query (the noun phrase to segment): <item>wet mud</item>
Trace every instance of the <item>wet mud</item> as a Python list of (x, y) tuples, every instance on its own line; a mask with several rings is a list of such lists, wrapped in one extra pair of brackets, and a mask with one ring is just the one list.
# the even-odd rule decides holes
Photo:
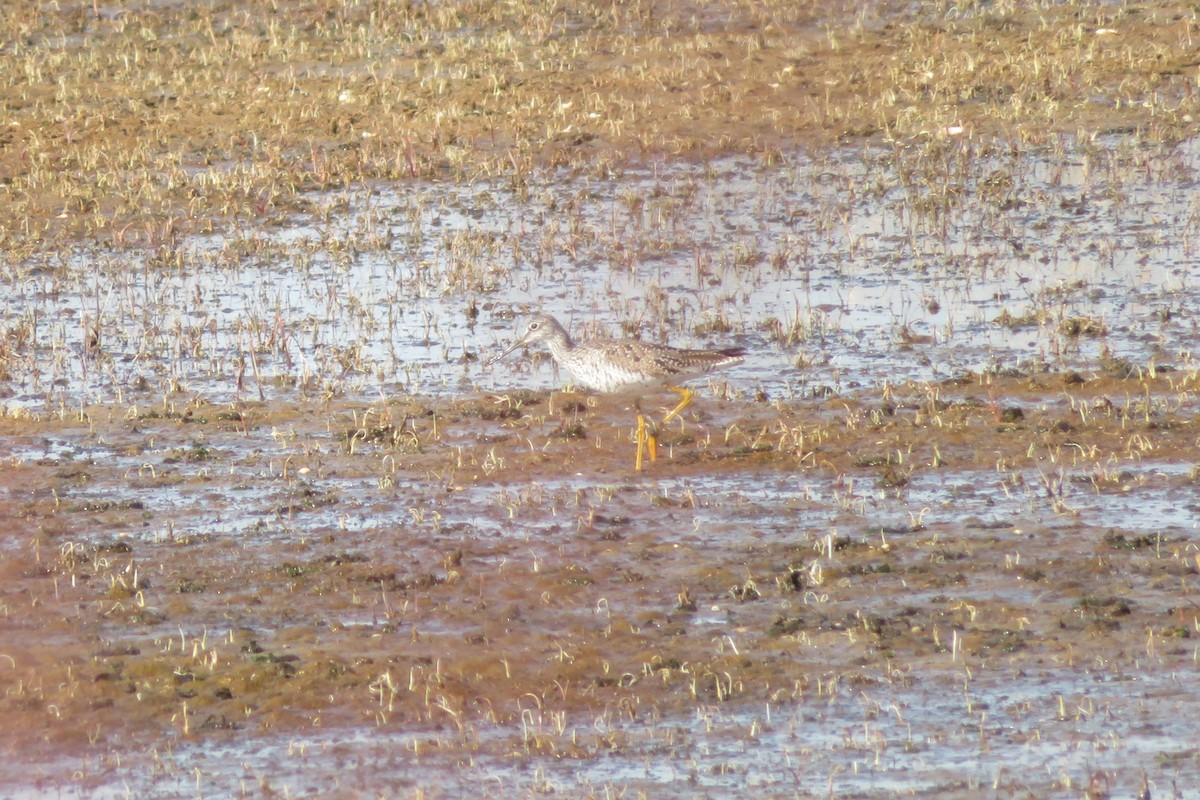
[(1187, 786), (1197, 773), (1189, 716), (1196, 684), (1196, 418), (1178, 402), (1195, 390), (1195, 373), (1152, 377), (968, 376), (941, 384), (786, 403), (723, 400), (706, 392), (683, 422), (661, 432), (660, 460), (634, 473), (631, 413), (622, 399), (539, 392), (432, 402), (203, 405), (131, 416), (96, 407), (68, 420), (6, 421), (5, 516), (14, 522), (4, 546), (6, 782), (80, 797), (130, 783), (139, 796), (316, 791), (337, 796), (412, 791), (448, 797), (487, 775), (487, 793), (736, 791), (746, 785), (803, 795), (826, 785), (858, 796), (1082, 793), (1088, 787)]
[[(17, 4), (0, 15), (0, 197), (0, 771), (0, 797), (490, 797), (1187, 798), (1200, 783), (1198, 404), (1200, 194), (1194, 8), (1175, 4), (611, 4), (607, 5), (288, 3), (263, 8), (214, 3)], [(697, 402), (658, 432), (658, 460), (634, 471), (635, 407), (660, 420), (675, 395), (591, 396), (575, 391), (536, 347), (488, 367), (531, 311), (553, 313), (579, 337), (616, 334), (689, 347), (745, 347), (744, 362), (694, 383)]]

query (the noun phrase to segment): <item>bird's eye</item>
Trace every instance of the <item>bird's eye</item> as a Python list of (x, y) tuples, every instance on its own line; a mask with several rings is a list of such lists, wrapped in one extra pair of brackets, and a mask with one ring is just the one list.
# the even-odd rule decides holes
[(536, 330), (540, 327), (540, 323), (536, 321), (529, 323), (528, 330), (532, 331)]

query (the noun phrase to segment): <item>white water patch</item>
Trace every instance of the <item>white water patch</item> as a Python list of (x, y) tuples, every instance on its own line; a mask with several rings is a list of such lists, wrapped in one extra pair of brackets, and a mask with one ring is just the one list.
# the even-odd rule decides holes
[(635, 335), (679, 345), (744, 345), (751, 351), (744, 363), (722, 373), (738, 391), (764, 390), (774, 397), (804, 396), (816, 384), (841, 389), (939, 378), (996, 367), (1097, 370), (1102, 352), (1144, 366), (1152, 362), (1193, 368), (1200, 337), (1193, 266), (1197, 258), (1196, 141), (1151, 153), (1116, 139), (1040, 153), (981, 150), (969, 142), (948, 145), (935, 162), (926, 150), (863, 149), (813, 157), (801, 151), (768, 160), (731, 156), (703, 164), (660, 162), (605, 173), (540, 172), (518, 190), (504, 180), (360, 188), (310, 197), (317, 212), (278, 227), (193, 237), (156, 256), (88, 250), (5, 269), (0, 278), (0, 325), (12, 341), (5, 404), (56, 411), (96, 402), (155, 403), (196, 394), (216, 403), (266, 396), (337, 392), (374, 399), (400, 393), (446, 394), (558, 385), (562, 376), (530, 368), (518, 354), (491, 370), (480, 365), (516, 335), (515, 315), (537, 309), (555, 314), (577, 334)]

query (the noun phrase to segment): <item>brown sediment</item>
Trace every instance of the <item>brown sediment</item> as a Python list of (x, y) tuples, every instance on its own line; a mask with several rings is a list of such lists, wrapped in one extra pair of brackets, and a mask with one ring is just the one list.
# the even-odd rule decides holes
[(0, 156), (8, 212), (0, 221), (4, 248), (16, 255), (56, 247), (79, 236), (162, 249), (166, 260), (181, 234), (216, 227), (277, 224), (289, 214), (310, 211), (302, 192), (378, 180), (509, 175), (518, 183), (536, 163), (590, 171), (655, 154), (690, 157), (856, 141), (923, 141), (957, 135), (1039, 143), (1064, 135), (1135, 131), (1152, 140), (1177, 140), (1196, 132), (1194, 10), (1182, 3), (919, 6), (888, 2), (862, 7), (771, 3), (580, 5), (568, 10), (538, 3), (376, 6), (315, 1), (284, 4), (269, 13), (225, 1), (192, 5), (145, 2), (110, 10), (90, 3), (24, 4), (1, 20), (0, 97), (7, 112)]
[[(428, 788), (475, 758), (575, 764), (665, 753), (696, 759), (695, 734), (671, 732), (724, 713), (736, 730), (728, 736), (750, 753), (762, 735), (791, 736), (790, 788), (821, 786), (888, 753), (938, 752), (947, 730), (969, 731), (984, 762), (992, 743), (1026, 746), (1035, 767), (994, 777), (995, 791), (1094, 795), (1151, 771), (1161, 786), (1200, 772), (1174, 729), (1154, 740), (1154, 727), (1195, 717), (1196, 373), (1100, 358), (1097, 371), (965, 375), (960, 380), (781, 399), (715, 398), (711, 392), (659, 434), (660, 457), (643, 475), (633, 472), (632, 413), (620, 399), (515, 391), (368, 403), (287, 374), (254, 399), (216, 405), (177, 386), (175, 375), (127, 387), (140, 401), (31, 410), (15, 403), (0, 422), (0, 787), (155, 788), (170, 749), (232, 742), (247, 750), (329, 731), (333, 737), (420, 737), (434, 755), (413, 782)], [(0, 15), (0, 251), (6, 280), (46, 279), (49, 294), (76, 247), (140, 251), (148, 270), (189, 270), (208, 255), (184, 254), (187, 234), (285, 226), (291, 215), (335, 214), (313, 205), (313, 191), (504, 176), (518, 191), (536, 166), (607, 175), (617, 166), (649, 157), (701, 158), (749, 152), (769, 163), (778, 152), (864, 142), (903, 150), (913, 216), (935, 229), (962, 190), (952, 169), (915, 170), (992, 149), (1136, 133), (1142, 143), (1173, 142), (1196, 132), (1195, 9), (1181, 4), (878, 4), (845, 8), (788, 3), (618, 5), (285, 3), (267, 10), (232, 3), (20, 4)], [(1113, 322), (1083, 313), (1055, 316), (1052, 288), (994, 322), (1015, 329), (1043, 327), (1051, 343), (1108, 336)], [(0, 383), (14, 364), (39, 357), (37, 312), (0, 334)], [(978, 777), (955, 762), (920, 777), (946, 798), (978, 796)], [(949, 695), (961, 701), (908, 736), (868, 733)], [(1038, 743), (1095, 747), (1091, 774), (1071, 766), (1047, 767)], [(307, 781), (325, 790), (342, 778), (344, 753), (304, 760)], [(197, 792), (238, 791), (238, 765), (205, 766)], [(990, 209), (1030, 200), (1010, 195), (1011, 175), (977, 181)], [(411, 789), (379, 763), (354, 770), (365, 788)], [(1147, 685), (1128, 705), (1090, 692), (1083, 683)], [(762, 328), (773, 347), (795, 345), (801, 317)], [(80, 341), (101, 368), (108, 334), (97, 317)], [(230, 244), (287, 264), (287, 245), (255, 239)], [(800, 733), (772, 731), (763, 709), (791, 716)], [(695, 768), (705, 780), (742, 767), (716, 759)], [(1151, 758), (1121, 746), (1149, 728)], [(696, 321), (696, 335), (726, 334), (721, 317)], [(283, 780), (298, 761), (281, 760), (259, 787)], [(1081, 727), (1091, 719), (1114, 720), (1107, 739)], [(938, 343), (904, 327), (902, 347)], [(858, 716), (824, 711), (841, 701), (861, 704)], [(841, 736), (835, 747), (813, 745), (806, 735)]]
[[(91, 408), (82, 420), (4, 419), (4, 436), (27, 456), (4, 465), (3, 642), (3, 744), (10, 766), (54, 754), (121, 752), (130, 763), (166, 740), (195, 743), (234, 729), (244, 737), (290, 736), (305, 731), (504, 731), (500, 741), (450, 738), (440, 746), (506, 754), (525, 707), (535, 703), (542, 719), (691, 714), (699, 703), (749, 711), (768, 701), (782, 708), (835, 696), (846, 681), (939, 683), (970, 669), (979, 683), (1084, 658), (1117, 665), (1153, 646), (1158, 669), (1190, 668), (1190, 639), (1200, 613), (1187, 599), (1197, 573), (1193, 532), (1088, 521), (1071, 507), (1090, 495), (1191, 491), (1195, 473), (1155, 474), (1143, 465), (1189, 462), (1200, 434), (1194, 414), (1171, 411), (1173, 401), (1196, 392), (1195, 374), (1156, 377), (966, 376), (960, 381), (773, 405), (703, 398), (646, 475), (632, 472), (631, 414), (605, 398), (592, 409), (555, 397), (588, 431), (582, 437), (562, 437), (546, 394), (524, 394), (519, 414), (490, 415), (496, 397), (428, 402), (403, 437), (348, 434), (340, 422), (360, 411), (335, 402), (296, 409), (250, 406), (237, 410), (243, 429), (206, 422), (204, 454), (189, 461), (193, 422), (130, 419)], [(939, 503), (905, 520), (873, 517), (870, 511), (930, 480), (941, 487)], [(596, 742), (547, 729), (519, 745), (523, 752), (591, 758)], [(1028, 514), (963, 515), (953, 506), (978, 494), (1021, 495)], [(136, 456), (137, 470), (121, 459), (29, 455), (47, 441), (82, 442)], [(166, 509), (156, 489), (195, 485), (198, 508)], [(687, 481), (722, 476), (732, 495), (697, 494)], [(291, 443), (272, 452), (272, 430), (289, 429)], [(1036, 736), (1036, 725), (1014, 711), (1014, 726)], [(804, 500), (804, 485), (824, 487), (820, 501)], [(821, 526), (795, 525), (818, 507)], [(234, 532), (212, 522), (236, 519)]]

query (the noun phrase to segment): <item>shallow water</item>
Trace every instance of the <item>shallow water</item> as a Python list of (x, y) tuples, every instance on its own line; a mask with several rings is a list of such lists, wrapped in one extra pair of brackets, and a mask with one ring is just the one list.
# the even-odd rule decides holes
[[(1116, 795), (1132, 796), (1145, 787), (1169, 797), (1189, 785), (1200, 738), (1184, 718), (1149, 724), (1160, 695), (1173, 698), (1199, 690), (1195, 674), (1154, 676), (1109, 675), (1090, 670), (1073, 677), (1050, 671), (1028, 676), (973, 674), (964, 669), (958, 677), (931, 681), (877, 676), (830, 699), (791, 708), (767, 705), (730, 712), (720, 705), (705, 705), (686, 718), (658, 718), (614, 724), (583, 718), (542, 719), (536, 712), (508, 730), (421, 735), (371, 730), (355, 735), (312, 733), (247, 742), (234, 733), (197, 743), (181, 741), (161, 746), (152, 775), (110, 762), (74, 764), (83, 789), (17, 791), (5, 797), (125, 797), (131, 789), (138, 797), (277, 795), (397, 796), (420, 792), (427, 797), (507, 797), (549, 793), (588, 796), (630, 792), (674, 796), (764, 791), (774, 796), (945, 797), (1021, 796), (1021, 786), (1039, 786), (1067, 775), (1089, 775), (1098, 765), (1120, 758), (1142, 763), (1167, 761), (1154, 767), (1155, 781), (1144, 785), (1137, 771), (1102, 784)], [(553, 729), (573, 746), (567, 757), (529, 752), (534, 729)], [(608, 752), (619, 741), (620, 757)]]
[[(528, 186), (427, 184), (311, 198), (318, 212), (280, 228), (189, 240), (151, 260), (89, 251), (8, 272), (0, 326), (31, 331), (4, 385), (11, 414), (38, 413), (7, 431), (1, 497), (27, 527), (1, 542), (14, 588), (0, 599), (15, 636), (26, 607), (52, 607), (58, 645), (79, 644), (63, 675), (16, 658), (4, 686), (9, 710), (98, 732), (66, 757), (51, 743), (3, 768), (0, 796), (528, 796), (723, 796), (750, 788), (767, 796), (1077, 797), (1090, 788), (1133, 797), (1148, 780), (1156, 798), (1200, 780), (1194, 602), (1198, 527), (1192, 374), (1197, 341), (1195, 143), (1149, 153), (1116, 138), (1037, 155), (948, 143), (936, 165), (898, 148), (647, 165), (610, 174), (536, 173)], [(751, 352), (698, 396), (698, 413), (664, 433), (663, 457), (642, 475), (630, 470), (629, 413), (619, 399), (565, 413), (534, 397), (515, 416), (487, 417), (495, 395), (561, 384), (547, 359), (480, 364), (512, 339), (518, 313), (537, 308), (557, 314), (576, 331), (628, 332), (677, 344), (743, 343)], [(412, 432), (413, 447), (348, 436), (384, 422)], [(582, 440), (553, 433), (571, 413), (586, 426)], [(995, 382), (940, 382), (992, 369)], [(1150, 364), (1177, 368), (1148, 379)]]
[(1096, 369), (1101, 348), (1135, 363), (1190, 364), (1200, 335), (1191, 266), (1197, 258), (1196, 142), (1153, 153), (1113, 138), (1048, 154), (991, 150), (951, 141), (934, 164), (924, 148), (841, 151), (815, 161), (800, 151), (764, 161), (735, 156), (705, 164), (661, 163), (600, 175), (542, 171), (518, 191), (503, 182), (379, 187), (310, 199), (320, 213), (280, 228), (188, 239), (154, 258), (83, 251), (47, 264), (11, 268), (0, 325), (32, 328), (31, 343), (13, 369), (8, 405), (75, 408), (91, 402), (154, 402), (181, 389), (218, 403), (258, 395), (290, 397), (290, 387), (380, 397), (409, 392), (432, 394), (558, 385), (552, 370), (530, 371), (516, 356), (490, 371), (478, 363), (514, 337), (514, 314), (538, 308), (555, 314), (579, 332), (628, 333), (679, 344), (741, 343), (752, 350), (745, 363), (725, 373), (734, 388), (788, 398), (822, 384), (836, 389), (945, 378), (969, 371), (1045, 364), (1054, 369)]

